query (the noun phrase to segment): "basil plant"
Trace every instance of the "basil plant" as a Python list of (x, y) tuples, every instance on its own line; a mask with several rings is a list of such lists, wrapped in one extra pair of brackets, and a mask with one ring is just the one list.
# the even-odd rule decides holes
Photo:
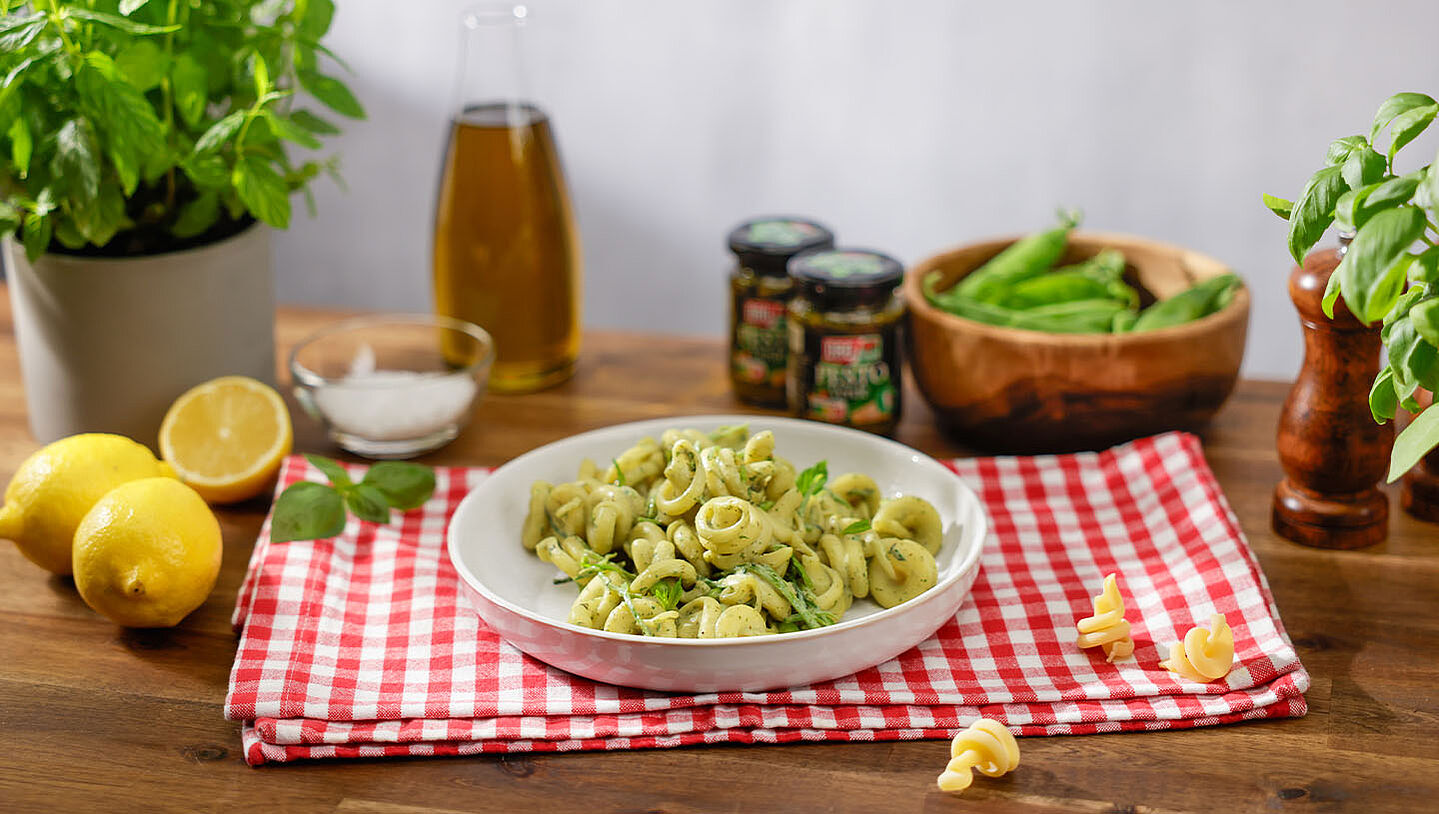
[(1295, 202), (1264, 195), (1266, 206), (1289, 221), (1288, 249), (1299, 264), (1331, 224), (1354, 237), (1330, 279), (1323, 308), (1332, 319), (1335, 302), (1341, 295), (1349, 311), (1364, 324), (1381, 323), (1386, 362), (1372, 386), (1369, 400), (1373, 416), (1380, 424), (1392, 419), (1400, 407), (1418, 415), (1396, 439), (1387, 480), (1394, 482), (1439, 444), (1439, 408), (1421, 409), (1414, 396), (1419, 389), (1439, 392), (1439, 208), (1439, 161), (1405, 172), (1396, 168), (1396, 154), (1427, 129), (1439, 113), (1439, 102), (1423, 93), (1398, 93), (1381, 104), (1368, 133), (1340, 138), (1329, 145), (1325, 166), (1313, 174)]
[[(47, 250), (116, 255), (157, 253), (206, 243), (235, 233), (255, 219), (285, 229), (291, 216), (290, 194), (302, 190), (322, 171), (335, 171), (333, 158), (293, 159), (292, 148), (319, 149), (320, 137), (340, 132), (325, 110), (360, 119), (364, 110), (343, 83), (331, 75), (339, 60), (319, 42), (333, 19), (334, 0), (0, 0), (0, 234), (16, 234), (32, 260)], [(296, 106), (295, 90), (305, 90), (321, 112)]]

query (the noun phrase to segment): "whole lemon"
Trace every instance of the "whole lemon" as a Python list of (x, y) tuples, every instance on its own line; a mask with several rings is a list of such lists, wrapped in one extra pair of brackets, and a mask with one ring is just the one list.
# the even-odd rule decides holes
[(158, 476), (175, 477), (172, 469), (156, 459), (148, 448), (126, 437), (111, 434), (92, 433), (73, 436), (56, 441), (35, 452), (22, 463), (6, 489), (4, 506), (0, 510), (0, 537), (14, 541), (24, 556), (55, 574), (70, 574), (72, 567), (71, 549), (76, 527), (95, 502), (114, 487), (129, 481)]
[(220, 525), (198, 492), (172, 478), (154, 477), (121, 484), (103, 496), (84, 517), (75, 533), (73, 552), (74, 583), (88, 606), (115, 622), (128, 627), (172, 627), (204, 602), (215, 584), (221, 562), (222, 545)]

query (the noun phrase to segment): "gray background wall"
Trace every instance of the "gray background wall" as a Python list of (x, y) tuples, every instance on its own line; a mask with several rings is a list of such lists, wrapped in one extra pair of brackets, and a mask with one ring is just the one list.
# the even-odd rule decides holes
[[(1284, 2), (1109, 0), (946, 2), (942, 0), (532, 0), (528, 34), (535, 94), (552, 115), (569, 176), (586, 255), (585, 321), (589, 327), (722, 335), (726, 230), (744, 215), (775, 212), (809, 213), (835, 227), (844, 243), (884, 248), (908, 263), (956, 242), (1045, 227), (1057, 205), (1083, 207), (1088, 226), (1170, 240), (1215, 255), (1249, 279), (1255, 298), (1246, 373), (1289, 378), (1298, 368), (1301, 349), (1297, 323), (1286, 295), (1285, 225), (1261, 207), (1260, 192), (1295, 196), (1333, 137), (1365, 130), (1378, 103), (1395, 90), (1439, 91), (1439, 1), (1288, 0)], [(341, 0), (328, 44), (353, 64), (352, 85), (370, 112), (338, 140), (349, 192), (320, 182), (318, 218), (299, 217), (276, 241), (281, 300), (385, 310), (430, 308), (429, 259), (433, 200), (448, 117), (463, 0)], [(1433, 135), (1407, 152), (1433, 157)]]

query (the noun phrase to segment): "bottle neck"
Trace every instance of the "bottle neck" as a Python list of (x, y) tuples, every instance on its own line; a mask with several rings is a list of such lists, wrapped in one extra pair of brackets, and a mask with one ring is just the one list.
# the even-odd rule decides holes
[(510, 110), (515, 118), (528, 119), (533, 108), (526, 72), (523, 31), (528, 14), (526, 6), (509, 3), (489, 3), (467, 10), (461, 20), (461, 45), (452, 108), (457, 116), (473, 110)]

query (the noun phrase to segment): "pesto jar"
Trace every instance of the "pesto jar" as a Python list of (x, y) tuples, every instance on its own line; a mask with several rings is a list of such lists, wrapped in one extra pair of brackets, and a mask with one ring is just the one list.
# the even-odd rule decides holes
[(835, 237), (828, 229), (813, 221), (782, 217), (755, 219), (742, 223), (730, 233), (727, 244), (738, 260), (730, 275), (730, 375), (736, 395), (743, 401), (760, 406), (782, 407), (786, 406), (786, 387), (788, 344), (786, 309), (793, 287), (787, 272), (787, 261), (800, 252), (833, 247)]
[(788, 269), (796, 288), (789, 305), (789, 364), (788, 399), (790, 410), (799, 416), (886, 434), (893, 430), (902, 414), (900, 332), (905, 308), (898, 288), (904, 271), (900, 263), (886, 255), (868, 250), (848, 249), (811, 252), (791, 259)]

